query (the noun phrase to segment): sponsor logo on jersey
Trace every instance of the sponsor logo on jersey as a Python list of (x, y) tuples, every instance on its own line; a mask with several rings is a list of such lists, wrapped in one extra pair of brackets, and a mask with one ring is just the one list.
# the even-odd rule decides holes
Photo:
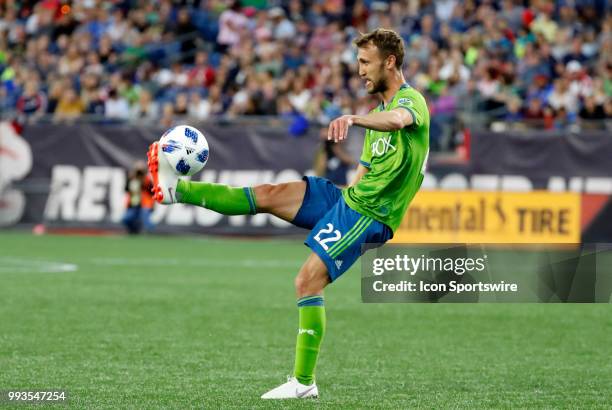
[(394, 152), (397, 150), (395, 146), (391, 144), (392, 135), (381, 137), (374, 141), (371, 145), (372, 156), (384, 156), (391, 148)]
[(398, 105), (404, 106), (407, 107), (412, 107), (413, 105), (413, 101), (407, 98), (400, 98), (398, 101)]

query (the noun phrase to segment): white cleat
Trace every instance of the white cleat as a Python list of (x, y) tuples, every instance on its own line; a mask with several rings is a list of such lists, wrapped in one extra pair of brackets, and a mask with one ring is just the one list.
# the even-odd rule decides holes
[(159, 204), (169, 204), (176, 203), (176, 188), (178, 181), (178, 176), (174, 171), (166, 159), (161, 151), (162, 148), (158, 142), (151, 144), (147, 153), (149, 170), (153, 179), (153, 197)]
[(303, 385), (294, 377), (289, 377), (287, 382), (266, 393), (261, 396), (262, 399), (293, 399), (314, 398), (318, 398), (318, 389), (315, 383), (311, 385)]

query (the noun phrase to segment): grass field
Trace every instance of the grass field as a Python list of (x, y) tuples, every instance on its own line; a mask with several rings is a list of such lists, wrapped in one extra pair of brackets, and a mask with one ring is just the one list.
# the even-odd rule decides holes
[(262, 403), (258, 396), (282, 382), (292, 369), (297, 315), (292, 280), (308, 250), (298, 241), (276, 240), (235, 240), (188, 237), (118, 237), (34, 236), (18, 233), (1, 233), (0, 242), (0, 390), (67, 389), (71, 408), (316, 408), (612, 408), (612, 307), (608, 305), (514, 304), (364, 304), (360, 302), (359, 273), (356, 266), (325, 292), (328, 324), (317, 373), (321, 398), (315, 401)]

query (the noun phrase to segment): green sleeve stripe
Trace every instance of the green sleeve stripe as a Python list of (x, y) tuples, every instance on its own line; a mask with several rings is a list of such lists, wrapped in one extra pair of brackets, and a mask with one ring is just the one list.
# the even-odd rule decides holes
[(397, 107), (400, 108), (402, 108), (408, 111), (411, 115), (413, 120), (413, 124), (416, 124), (416, 115), (414, 111), (412, 109), (405, 106), (401, 106), (401, 105)]
[(257, 212), (257, 207), (256, 198), (252, 187), (249, 187), (250, 197), (253, 203), (253, 208), (255, 215)]
[(297, 302), (298, 304), (309, 301), (318, 299), (322, 299), (322, 296), (320, 295), (316, 295), (312, 296), (308, 296), (300, 298)]
[(356, 241), (361, 235), (370, 225), (373, 221), (371, 218), (368, 218), (367, 222), (362, 226), (358, 232), (355, 232), (349, 240), (345, 241), (346, 243), (344, 244), (338, 249), (334, 251), (333, 255), (329, 255), (333, 258), (337, 257), (340, 254)]
[(341, 239), (328, 249), (327, 253), (331, 255), (332, 252), (340, 246), (345, 240), (351, 236), (353, 232), (354, 232), (360, 228), (362, 224), (366, 222), (366, 217), (362, 215), (358, 220), (356, 223)]
[(255, 200), (255, 197), (252, 188), (248, 187), (249, 188), (245, 187), (244, 190), (246, 196), (248, 200), (250, 212), (250, 214), (254, 215), (258, 212), (257, 211)]

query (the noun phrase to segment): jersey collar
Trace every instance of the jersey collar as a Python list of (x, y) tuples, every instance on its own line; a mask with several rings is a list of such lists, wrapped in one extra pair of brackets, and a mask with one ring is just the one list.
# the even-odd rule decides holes
[[(400, 87), (398, 91), (405, 89), (410, 88), (410, 85), (407, 83), (403, 83)], [(385, 110), (384, 102), (381, 102), (379, 105), (380, 110)], [(397, 94), (397, 93), (395, 94), (391, 100), (392, 102)]]

